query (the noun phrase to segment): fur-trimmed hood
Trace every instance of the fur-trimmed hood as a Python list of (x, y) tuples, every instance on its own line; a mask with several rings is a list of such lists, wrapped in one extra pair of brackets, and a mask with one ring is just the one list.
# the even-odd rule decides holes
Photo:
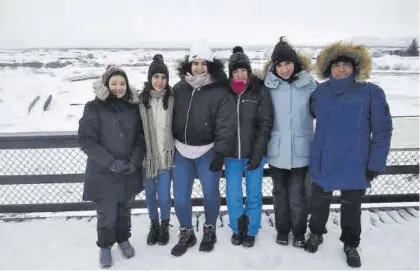
[(353, 60), (355, 64), (355, 78), (357, 82), (363, 81), (369, 78), (372, 67), (372, 60), (367, 49), (364, 46), (346, 42), (341, 42), (341, 41), (332, 44), (326, 47), (322, 50), (317, 58), (316, 63), (316, 73), (319, 79), (326, 79), (330, 78), (330, 66), (331, 62), (341, 56), (347, 57)]
[[(216, 58), (213, 58), (213, 71), (209, 71), (214, 78), (217, 82), (226, 82), (227, 78), (227, 76), (225, 72), (224, 71), (224, 63), (220, 60)], [(184, 59), (183, 60), (178, 62), (177, 69), (178, 76), (183, 80), (185, 76), (189, 70), (190, 66), (189, 59), (189, 55), (186, 55)]]
[[(99, 100), (104, 101), (109, 97), (110, 91), (104, 84), (102, 79), (98, 79), (93, 82), (93, 90), (95, 94), (95, 95)], [(130, 103), (137, 104), (139, 103), (139, 93), (137, 89), (132, 85), (130, 85), (129, 88), (131, 93), (130, 98)]]
[[(298, 52), (297, 55), (298, 55), (299, 63), (301, 64), (302, 70), (306, 70), (308, 73), (313, 70), (313, 67), (311, 59), (307, 56), (303, 54)], [(263, 70), (261, 71), (255, 71), (254, 73), (259, 79), (264, 80), (268, 72), (272, 65), (272, 62), (270, 58), (265, 64)]]

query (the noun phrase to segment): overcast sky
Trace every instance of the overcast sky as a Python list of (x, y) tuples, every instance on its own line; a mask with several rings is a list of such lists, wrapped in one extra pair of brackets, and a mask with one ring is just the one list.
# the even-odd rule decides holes
[(379, 37), (414, 36), (419, 34), (419, 0), (299, 0), (208, 0), (204, 1), (184, 0), (19, 0), (0, 0), (0, 48), (53, 47), (110, 47), (115, 46), (132, 47), (150, 44), (188, 44), (197, 38), (207, 38), (211, 44), (271, 44), (276, 42), (281, 35), (285, 35), (293, 43), (322, 43), (357, 36), (375, 36)]

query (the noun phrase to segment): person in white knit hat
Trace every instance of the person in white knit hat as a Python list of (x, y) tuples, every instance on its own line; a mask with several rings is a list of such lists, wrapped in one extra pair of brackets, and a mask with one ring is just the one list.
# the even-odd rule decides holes
[(202, 40), (202, 41), (195, 42), (191, 47), (189, 53), (188, 62), (192, 62), (196, 58), (204, 60), (209, 62), (213, 62), (214, 53), (210, 46), (206, 40)]
[(191, 198), (193, 182), (196, 177), (200, 179), (204, 197), (205, 223), (203, 229), (203, 237), (199, 250), (208, 252), (213, 250), (216, 239), (216, 222), (220, 209), (220, 198), (219, 185), (221, 172), (225, 157), (229, 154), (236, 131), (235, 103), (226, 85), (227, 76), (224, 72), (224, 66), (221, 61), (213, 57), (213, 52), (206, 42), (199, 42), (191, 47), (190, 52), (180, 64), (178, 70), (181, 80), (173, 87), (174, 99), (173, 122), (172, 126), (175, 146), (173, 177), (174, 204), (177, 217), (181, 227), (179, 241), (176, 246), (172, 249), (171, 254), (175, 256), (181, 256), (191, 247), (195, 245), (196, 239), (192, 223), (192, 207)]

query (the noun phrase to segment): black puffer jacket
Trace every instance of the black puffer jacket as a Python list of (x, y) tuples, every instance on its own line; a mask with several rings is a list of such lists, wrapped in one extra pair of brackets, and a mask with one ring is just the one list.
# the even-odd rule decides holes
[(188, 62), (186, 60), (180, 64), (179, 71), (181, 79), (173, 88), (174, 98), (173, 125), (173, 134), (175, 139), (185, 144), (196, 146), (201, 146), (215, 142), (215, 151), (221, 153), (225, 156), (229, 155), (235, 135), (236, 131), (235, 105), (233, 97), (229, 94), (229, 90), (226, 84), (226, 75), (223, 70), (223, 64), (217, 60), (213, 63), (211, 73), (216, 81), (201, 88), (196, 90), (183, 79), (188, 70)]
[[(138, 110), (138, 105), (133, 104), (126, 100), (108, 98), (109, 90), (98, 80), (95, 84), (95, 89), (96, 99), (88, 102), (85, 106), (83, 115), (79, 122), (79, 128), (78, 133), (79, 139), (79, 143), (83, 152), (87, 153), (87, 164), (86, 169), (83, 199), (88, 201), (107, 200), (118, 200), (129, 199), (143, 190), (141, 167), (144, 156), (145, 145), (143, 131), (140, 116)], [(114, 159), (118, 159), (127, 161), (131, 160), (133, 164), (137, 165), (137, 170), (132, 174), (127, 176), (123, 173), (118, 173), (110, 171), (110, 166)]]
[(238, 120), (238, 124), (236, 128), (237, 133), (236, 134), (234, 146), (229, 156), (230, 157), (242, 159), (249, 158), (253, 156), (260, 158), (266, 154), (267, 145), (270, 138), (274, 120), (274, 110), (270, 94), (265, 89), (261, 80), (252, 75), (250, 77), (249, 83), (245, 91), (239, 95), (231, 90), (231, 94), (234, 98), (236, 102), (235, 109), (235, 116)]

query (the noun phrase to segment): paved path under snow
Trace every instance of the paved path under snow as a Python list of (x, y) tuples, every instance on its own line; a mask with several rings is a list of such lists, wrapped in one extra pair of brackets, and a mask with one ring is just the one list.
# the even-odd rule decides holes
[[(276, 231), (271, 225), (273, 214), (263, 214), (262, 226), (254, 248), (233, 247), (230, 243), (231, 232), (228, 226), (228, 218), (225, 214), (218, 222), (218, 241), (213, 252), (209, 253), (198, 252), (198, 244), (181, 257), (176, 259), (170, 255), (170, 250), (176, 242), (178, 226), (176, 218), (172, 215), (171, 240), (168, 246), (147, 246), (145, 241), (148, 231), (148, 215), (133, 215), (131, 241), (137, 252), (136, 257), (128, 260), (123, 259), (115, 245), (113, 249), (114, 269), (348, 269), (342, 249), (342, 244), (338, 240), (340, 232), (339, 221), (339, 213), (332, 210), (327, 228), (329, 232), (325, 237), (324, 243), (316, 254), (311, 254), (291, 246), (285, 247), (275, 244)], [(3, 218), (0, 223), (0, 240), (4, 243), (0, 248), (0, 269), (98, 269), (98, 249), (95, 245), (96, 231), (96, 217), (49, 217), (44, 219), (20, 220), (11, 220)], [(419, 269), (419, 227), (418, 210), (410, 208), (391, 210), (363, 211), (362, 218), (363, 231), (360, 252), (364, 269)], [(201, 239), (202, 234), (203, 214), (194, 220), (198, 223), (197, 239)]]

